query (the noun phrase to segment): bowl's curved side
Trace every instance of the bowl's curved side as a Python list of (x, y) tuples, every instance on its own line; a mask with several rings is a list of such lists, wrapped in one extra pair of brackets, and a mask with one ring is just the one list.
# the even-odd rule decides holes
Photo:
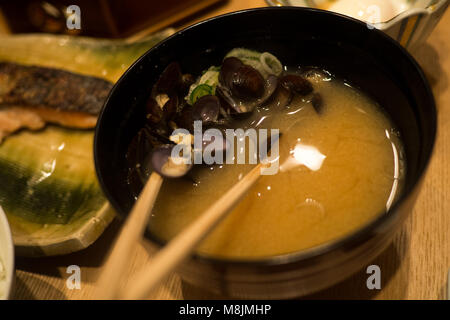
[[(359, 244), (342, 248), (324, 256), (313, 259), (305, 263), (300, 262), (285, 265), (258, 267), (254, 268), (247, 266), (224, 267), (218, 264), (214, 265), (206, 263), (201, 259), (190, 259), (179, 268), (178, 272), (183, 280), (192, 285), (203, 288), (216, 294), (245, 299), (290, 299), (312, 294), (332, 286), (346, 279), (363, 268), (373, 264), (374, 259), (388, 248), (398, 230), (411, 211), (416, 199), (417, 191), (414, 196), (409, 199), (407, 204), (399, 211), (392, 223), (385, 227), (384, 231), (367, 235), (366, 240)], [(358, 284), (364, 287), (365, 283)]]
[[(6, 278), (0, 281), (4, 281), (4, 293), (0, 292), (0, 299), (6, 299), (10, 298), (11, 293), (13, 285), (14, 269), (14, 248), (11, 231), (5, 214), (0, 206), (0, 259), (5, 269)], [(1, 290), (1, 283), (0, 288)]]

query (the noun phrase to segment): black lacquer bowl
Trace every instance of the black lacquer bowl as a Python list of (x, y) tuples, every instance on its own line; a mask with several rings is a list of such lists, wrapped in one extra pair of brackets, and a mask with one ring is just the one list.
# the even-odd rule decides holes
[[(420, 68), (411, 56), (397, 43), (381, 32), (368, 28), (366, 24), (340, 15), (318, 10), (292, 7), (288, 8), (269, 8), (249, 10), (216, 17), (183, 30), (144, 54), (119, 80), (112, 91), (99, 118), (95, 138), (95, 161), (98, 177), (104, 192), (119, 215), (125, 217), (135, 201), (135, 195), (126, 181), (128, 166), (125, 156), (130, 141), (144, 123), (144, 105), (153, 85), (166, 66), (173, 61), (179, 61), (184, 72), (196, 75), (211, 65), (220, 65), (223, 57), (232, 48), (243, 47), (272, 53), (288, 66), (313, 66), (322, 67), (359, 88), (378, 102), (390, 116), (400, 131), (404, 143), (407, 160), (406, 185), (402, 196), (392, 208), (367, 226), (339, 240), (305, 251), (254, 261), (219, 260), (195, 255), (181, 266), (179, 272), (185, 281), (215, 292), (236, 297), (259, 298), (285, 298), (305, 295), (329, 286), (341, 280), (365, 266), (386, 248), (406, 217), (411, 211), (434, 146), (436, 130), (436, 111), (432, 92)], [(147, 239), (156, 246), (162, 245), (147, 231)]]

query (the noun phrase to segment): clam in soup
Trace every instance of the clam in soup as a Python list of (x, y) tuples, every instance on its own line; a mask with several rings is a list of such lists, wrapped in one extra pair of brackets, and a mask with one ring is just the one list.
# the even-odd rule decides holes
[[(245, 117), (234, 118), (231, 127), (244, 129), (255, 128), (279, 129), (281, 135), (279, 141), (279, 161), (281, 168), (277, 174), (262, 176), (230, 214), (198, 247), (198, 254), (224, 258), (254, 259), (296, 252), (318, 246), (343, 237), (363, 227), (388, 210), (401, 191), (406, 168), (402, 144), (396, 129), (379, 105), (354, 87), (320, 70), (313, 70), (301, 74), (312, 86), (313, 92), (296, 95), (283, 102), (269, 100)], [(161, 240), (170, 240), (193, 221), (252, 169), (255, 165), (241, 164), (206, 165), (195, 165), (188, 176), (178, 179), (165, 179), (153, 211), (149, 224), (150, 231)]]

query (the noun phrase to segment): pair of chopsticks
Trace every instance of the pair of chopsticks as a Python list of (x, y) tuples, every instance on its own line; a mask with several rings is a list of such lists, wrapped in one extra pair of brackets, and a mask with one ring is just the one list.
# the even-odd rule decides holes
[(246, 193), (258, 180), (264, 165), (260, 163), (210, 207), (197, 219), (171, 241), (156, 254), (149, 266), (138, 272), (125, 288), (121, 288), (119, 280), (123, 275), (132, 248), (142, 237), (162, 183), (164, 179), (157, 173), (152, 173), (126, 221), (110, 253), (98, 282), (97, 299), (144, 299), (149, 297), (151, 293), (195, 248), (227, 215), (242, 198)]

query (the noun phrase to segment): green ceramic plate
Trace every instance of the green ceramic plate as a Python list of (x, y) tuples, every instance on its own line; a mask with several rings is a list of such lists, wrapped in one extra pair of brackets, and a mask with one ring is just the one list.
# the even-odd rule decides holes
[[(17, 254), (24, 256), (45, 256), (66, 254), (86, 248), (98, 238), (112, 220), (114, 215), (102, 193), (97, 182), (93, 160), (93, 130), (74, 130), (48, 125), (44, 130), (33, 132), (24, 130), (7, 138), (0, 146), (0, 204), (3, 208), (10, 223)], [(115, 82), (130, 65), (147, 50), (168, 36), (173, 34), (173, 30), (166, 30), (139, 41), (130, 43), (123, 40), (101, 40), (78, 37), (43, 35), (27, 35), (0, 37), (0, 61), (5, 61), (59, 68), (78, 73), (100, 77)]]

